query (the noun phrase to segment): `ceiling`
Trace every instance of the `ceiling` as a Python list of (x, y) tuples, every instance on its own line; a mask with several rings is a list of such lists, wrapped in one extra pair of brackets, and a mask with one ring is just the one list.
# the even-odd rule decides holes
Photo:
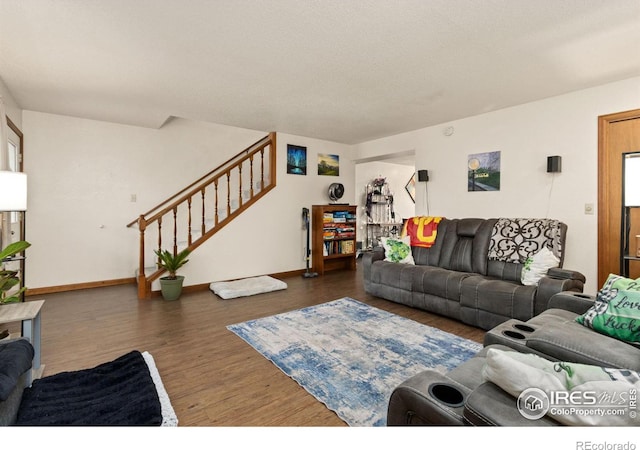
[(22, 109), (158, 128), (172, 116), (265, 131), (273, 131), (354, 144), (640, 75), (640, 0), (141, 0), (0, 0), (0, 77)]

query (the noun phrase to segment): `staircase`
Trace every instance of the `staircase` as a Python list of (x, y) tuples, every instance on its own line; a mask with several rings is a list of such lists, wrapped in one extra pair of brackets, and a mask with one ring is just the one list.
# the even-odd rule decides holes
[(176, 254), (186, 248), (193, 251), (276, 186), (276, 133), (272, 132), (185, 188), (128, 224), (129, 229), (136, 227), (139, 231), (139, 264), (136, 275), (138, 286), (138, 299), (151, 298), (153, 282), (163, 274), (165, 270), (157, 268), (155, 250), (166, 249)]

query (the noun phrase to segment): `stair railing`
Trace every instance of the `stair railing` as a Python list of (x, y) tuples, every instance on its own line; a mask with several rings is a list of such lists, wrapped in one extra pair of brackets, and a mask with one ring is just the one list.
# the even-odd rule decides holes
[[(174, 255), (186, 248), (193, 251), (263, 196), (276, 186), (276, 133), (272, 132), (161, 203), (129, 223), (127, 227), (137, 226), (139, 233), (139, 266), (137, 271), (138, 295), (139, 299), (151, 297), (151, 284), (166, 271), (158, 267), (155, 250), (169, 249)], [(154, 267), (147, 267), (147, 261), (153, 261)], [(152, 243), (148, 237), (155, 235)]]

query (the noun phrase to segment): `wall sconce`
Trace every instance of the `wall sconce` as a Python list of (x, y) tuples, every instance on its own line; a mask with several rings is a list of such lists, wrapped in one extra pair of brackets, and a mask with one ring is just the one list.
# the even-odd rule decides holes
[(552, 173), (561, 172), (561, 166), (562, 160), (561, 156), (548, 156), (547, 159), (547, 173)]

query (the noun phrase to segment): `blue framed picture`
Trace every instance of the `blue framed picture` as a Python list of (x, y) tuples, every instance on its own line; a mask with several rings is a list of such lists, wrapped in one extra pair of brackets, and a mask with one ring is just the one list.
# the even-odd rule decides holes
[(302, 146), (287, 144), (287, 174), (303, 175), (307, 175), (307, 148)]

